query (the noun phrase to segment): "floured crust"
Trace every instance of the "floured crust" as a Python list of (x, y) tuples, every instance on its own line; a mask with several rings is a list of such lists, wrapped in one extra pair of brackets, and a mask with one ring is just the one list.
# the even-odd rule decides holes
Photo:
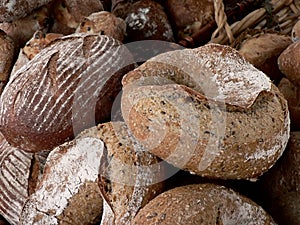
[(30, 175), (31, 171), (31, 167), (34, 156), (34, 154), (25, 152), (19, 149), (10, 146), (1, 133), (0, 134), (0, 214), (6, 218), (6, 220), (12, 224), (19, 224), (19, 217), (21, 213), (22, 206), (28, 197)]
[(120, 225), (125, 224), (131, 224), (131, 221), (138, 211), (148, 202), (162, 191), (162, 184), (160, 183), (164, 178), (164, 169), (157, 157), (145, 151), (134, 139), (127, 127), (123, 122), (111, 122), (98, 125), (97, 128), (92, 128), (85, 131), (81, 134), (82, 136), (95, 137), (99, 138), (104, 142), (106, 147), (102, 156), (99, 174), (99, 185), (104, 201), (104, 210), (101, 224), (105, 225), (110, 224)]
[(250, 200), (238, 194), (231, 190), (224, 187), (211, 184), (202, 184), (198, 185), (191, 185), (175, 188), (161, 194), (148, 203), (137, 215), (132, 223), (136, 225), (145, 224), (159, 224), (163, 225), (176, 224), (184, 224), (188, 225), (199, 224), (205, 225), (214, 224), (242, 224), (253, 225), (257, 224), (274, 225), (276, 224), (270, 216), (259, 206)]
[(28, 151), (39, 151), (45, 149), (50, 149), (74, 137), (74, 135), (98, 122), (108, 120), (110, 116), (110, 111), (114, 98), (119, 92), (121, 88), (121, 77), (128, 71), (133, 68), (131, 56), (127, 49), (116, 40), (104, 35), (79, 33), (63, 37), (56, 40), (25, 65), (16, 72), (5, 88), (0, 100), (1, 128), (9, 143)]
[[(177, 167), (184, 169), (202, 176), (227, 179), (249, 179), (258, 177), (272, 166), (282, 154), (288, 141), (290, 126), (287, 103), (283, 96), (264, 74), (253, 67), (234, 51), (228, 47), (217, 45), (209, 45), (195, 50), (182, 50), (184, 58), (180, 58), (180, 51), (167, 53), (161, 56), (165, 63), (161, 63), (160, 56), (154, 57), (135, 70), (127, 74), (123, 80), (122, 113), (125, 121), (135, 136), (149, 151)], [(177, 61), (177, 67), (173, 66)]]
[[(21, 224), (60, 224), (61, 222), (72, 221), (72, 224), (90, 224), (98, 218), (98, 223), (101, 216), (102, 208), (102, 201), (97, 184), (98, 171), (100, 164), (100, 160), (104, 146), (102, 141), (98, 139), (88, 137), (86, 138), (78, 138), (71, 142), (66, 143), (54, 149), (48, 156), (45, 167), (43, 177), (36, 190), (28, 199), (25, 204), (20, 218)], [(75, 203), (80, 201), (80, 204)]]
[(52, 0), (9, 0), (7, 1), (1, 0), (0, 5), (0, 22), (8, 22), (27, 16), (31, 11), (50, 2)]

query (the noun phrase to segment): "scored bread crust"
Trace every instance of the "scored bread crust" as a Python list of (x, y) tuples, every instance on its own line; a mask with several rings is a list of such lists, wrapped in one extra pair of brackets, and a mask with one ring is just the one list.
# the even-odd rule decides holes
[(161, 182), (164, 178), (164, 168), (157, 157), (144, 150), (134, 139), (124, 122), (108, 122), (86, 130), (79, 135), (82, 137), (90, 137), (97, 138), (103, 141), (105, 146), (100, 162), (99, 175), (98, 182), (102, 196), (104, 200), (103, 214), (101, 224), (104, 225), (112, 224), (119, 225), (131, 224), (131, 221), (140, 209), (163, 190), (163, 183)]
[(179, 168), (207, 177), (229, 179), (251, 179), (256, 178), (268, 170), (277, 160), (285, 149), (289, 136), (289, 114), (286, 100), (278, 90), (265, 75), (243, 59), (235, 50), (227, 46), (210, 44), (197, 49), (177, 51), (167, 53), (154, 57), (133, 71), (129, 72), (123, 79), (122, 112), (125, 121), (137, 139), (152, 153)]
[(134, 67), (127, 49), (119, 41), (104, 35), (79, 33), (57, 39), (49, 46), (44, 49), (24, 66), (19, 69), (5, 87), (0, 100), (0, 129), (10, 144), (28, 151), (34, 152), (46, 149), (51, 149), (71, 139), (81, 131), (99, 122), (109, 120), (111, 107), (114, 99), (121, 89), (121, 79), (124, 74)]
[(258, 205), (247, 198), (242, 196), (230, 189), (213, 184), (196, 184), (192, 185), (184, 186), (174, 188), (159, 195), (148, 203), (145, 207), (141, 209), (133, 221), (133, 225), (148, 224), (158, 224), (162, 225), (179, 224), (191, 225), (196, 224), (206, 225), (213, 224), (243, 224), (252, 225), (257, 224), (272, 225), (276, 224), (270, 216)]

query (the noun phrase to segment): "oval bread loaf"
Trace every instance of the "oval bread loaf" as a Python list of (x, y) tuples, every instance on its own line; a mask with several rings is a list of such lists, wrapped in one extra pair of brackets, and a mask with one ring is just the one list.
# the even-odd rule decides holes
[(43, 176), (37, 187), (35, 192), (27, 199), (23, 207), (20, 219), (20, 224), (27, 225), (32, 224), (39, 225), (49, 224), (53, 225), (58, 224), (94, 224), (100, 221), (102, 213), (102, 200), (97, 181), (101, 155), (102, 155), (104, 146), (102, 141), (98, 139), (89, 137), (85, 138), (78, 138), (59, 146), (50, 152), (45, 164)]
[(289, 119), (289, 114), (286, 100), (265, 74), (255, 68), (230, 47), (213, 44), (190, 50), (181, 50), (165, 53), (152, 58), (133, 71), (129, 72), (123, 79), (122, 112), (125, 121), (137, 139), (144, 145), (147, 150), (175, 166), (199, 175), (213, 178), (234, 179), (249, 179), (256, 178), (268, 170), (282, 154), (288, 141), (290, 128)]
[(105, 146), (100, 162), (99, 177), (98, 182), (102, 196), (104, 200), (104, 208), (101, 225), (120, 225), (131, 224), (132, 220), (139, 210), (157, 195), (161, 193), (163, 189), (164, 172), (164, 165), (159, 158), (147, 152), (137, 143), (128, 129), (125, 123), (121, 122), (111, 122), (100, 124), (98, 126), (86, 130), (79, 135), (82, 137), (88, 137), (97, 138), (103, 141)]
[(44, 49), (30, 61), (16, 72), (5, 88), (0, 100), (0, 128), (10, 144), (28, 151), (38, 151), (44, 149), (50, 149), (72, 138), (82, 130), (92, 126), (101, 121), (109, 120), (111, 108), (114, 98), (119, 92), (121, 88), (121, 77), (133, 67), (129, 51), (116, 40), (104, 35), (80, 33), (66, 36), (56, 40), (48, 47)]
[(199, 184), (197, 185), (191, 185), (174, 188), (159, 195), (148, 203), (145, 207), (141, 209), (135, 218), (132, 224), (136, 225), (147, 224), (157, 224), (161, 225), (180, 224), (190, 225), (199, 224), (203, 225), (220, 224), (230, 224), (253, 225), (257, 224), (264, 225), (274, 225), (276, 224), (270, 216), (259, 206), (250, 200), (225, 187), (211, 184)]

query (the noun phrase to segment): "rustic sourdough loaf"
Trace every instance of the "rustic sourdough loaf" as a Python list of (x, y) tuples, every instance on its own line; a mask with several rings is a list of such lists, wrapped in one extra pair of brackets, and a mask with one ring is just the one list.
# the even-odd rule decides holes
[(152, 200), (143, 208), (139, 211), (132, 224), (138, 225), (145, 224), (153, 224), (162, 225), (179, 224), (190, 225), (199, 224), (203, 225), (220, 224), (229, 224), (252, 225), (258, 224), (263, 225), (274, 225), (276, 224), (270, 216), (259, 206), (247, 198), (242, 196), (230, 189), (224, 188), (226, 187), (210, 184), (199, 184), (197, 185), (190, 185), (174, 188), (159, 195)]
[(239, 55), (237, 51), (227, 46), (210, 44), (196, 49), (173, 51), (159, 55), (149, 60), (133, 71), (129, 72), (123, 79), (122, 112), (125, 121), (135, 136), (144, 146), (147, 150), (175, 166), (199, 175), (213, 178), (234, 179), (247, 179), (256, 178), (268, 170), (277, 160), (285, 149), (289, 136), (289, 114), (286, 100), (265, 74), (258, 70)]
[(32, 153), (24, 152), (23, 150), (10, 146), (1, 133), (0, 134), (0, 214), (5, 217), (8, 222), (12, 225), (19, 225), (19, 217), (21, 213), (23, 205), (28, 197), (34, 190), (37, 184), (42, 172), (42, 166), (43, 162), (41, 158), (37, 155)]
[(93, 138), (87, 137), (85, 138), (77, 138), (70, 142), (65, 143), (52, 150), (47, 158), (42, 179), (39, 183), (35, 191), (26, 201), (23, 207), (20, 219), (20, 224), (28, 225), (31, 224), (53, 224), (95, 224), (100, 222), (102, 213), (102, 200), (97, 182), (99, 165), (104, 146), (102, 140)]
[(82, 130), (92, 126), (101, 121), (109, 120), (111, 108), (114, 98), (119, 92), (121, 88), (121, 77), (133, 67), (129, 51), (116, 40), (104, 35), (79, 33), (59, 38), (16, 72), (5, 88), (0, 100), (0, 128), (9, 143), (28, 151), (38, 151), (44, 149), (50, 149), (72, 138)]
[(100, 162), (100, 166), (98, 183), (104, 200), (104, 208), (101, 225), (105, 225), (111, 224), (120, 225), (131, 224), (131, 221), (139, 210), (158, 194), (162, 192), (163, 185), (161, 181), (164, 180), (164, 166), (158, 158), (144, 150), (135, 140), (124, 122), (110, 122), (101, 124), (97, 126), (86, 130), (79, 135), (82, 137), (91, 137), (101, 139), (104, 143), (105, 147)]

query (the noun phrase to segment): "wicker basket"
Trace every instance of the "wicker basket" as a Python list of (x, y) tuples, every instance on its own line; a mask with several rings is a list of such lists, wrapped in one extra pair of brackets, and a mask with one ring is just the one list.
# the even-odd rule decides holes
[[(205, 32), (207, 36), (207, 31), (213, 27), (217, 27), (210, 35), (208, 42), (230, 45), (241, 33), (250, 28), (268, 30), (274, 30), (284, 34), (290, 34), (293, 27), (300, 17), (300, 0), (272, 0), (263, 2), (263, 7), (255, 9), (255, 10), (245, 15), (241, 20), (233, 22), (232, 24), (228, 24), (227, 20), (227, 16), (224, 9), (224, 5), (222, 0), (214, 0), (215, 14), (215, 20), (208, 24), (192, 36), (186, 37), (178, 43), (186, 47), (196, 47), (203, 44), (204, 36), (203, 38)], [(241, 2), (236, 4), (242, 6), (250, 3), (254, 1), (239, 1)]]

